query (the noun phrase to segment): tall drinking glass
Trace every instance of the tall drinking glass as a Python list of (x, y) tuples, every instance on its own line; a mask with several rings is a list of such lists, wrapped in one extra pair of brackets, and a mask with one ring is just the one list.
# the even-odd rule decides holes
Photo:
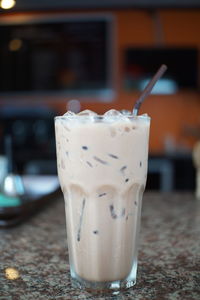
[(58, 175), (65, 202), (67, 237), (71, 275), (73, 286), (82, 288), (95, 289), (110, 289), (119, 290), (123, 288), (128, 288), (134, 285), (136, 281), (137, 263), (138, 237), (140, 222), (142, 198), (146, 182), (147, 170), (150, 119), (147, 115), (135, 116), (131, 115), (127, 116), (118, 115), (104, 116), (70, 115), (55, 117)]

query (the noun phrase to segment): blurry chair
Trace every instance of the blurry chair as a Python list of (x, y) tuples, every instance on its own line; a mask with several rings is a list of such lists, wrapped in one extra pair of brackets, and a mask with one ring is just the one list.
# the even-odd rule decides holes
[(174, 171), (173, 162), (166, 158), (150, 158), (148, 164), (148, 173), (155, 173), (159, 174), (160, 178), (160, 191), (163, 192), (170, 192), (173, 190), (174, 186), (173, 187), (174, 177)]
[(54, 120), (56, 112), (49, 108), (45, 106), (38, 105), (33, 107), (28, 106), (16, 106), (6, 106), (1, 109), (0, 114), (0, 124), (1, 132), (0, 143), (1, 147), (0, 152), (4, 154), (4, 149), (3, 145), (5, 136), (8, 134), (12, 135), (13, 145), (14, 160), (19, 173), (23, 173), (26, 168), (26, 165), (33, 161), (39, 160), (41, 161), (55, 161), (56, 157), (55, 152)]

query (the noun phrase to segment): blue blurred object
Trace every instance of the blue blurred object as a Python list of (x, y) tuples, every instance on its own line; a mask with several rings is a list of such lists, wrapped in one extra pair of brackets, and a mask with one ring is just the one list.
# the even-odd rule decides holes
[[(157, 83), (152, 90), (151, 94), (173, 94), (177, 92), (178, 91), (178, 87), (176, 82), (172, 79), (162, 79), (161, 77)], [(142, 92), (143, 91), (145, 87), (148, 83), (151, 80), (149, 79), (143, 79), (145, 80), (141, 80), (141, 82), (139, 84), (139, 88)]]
[(20, 198), (16, 197), (10, 197), (5, 195), (1, 193), (0, 194), (0, 208), (3, 207), (15, 207), (20, 205), (21, 203), (21, 202)]
[(17, 206), (21, 204), (21, 198), (24, 194), (24, 186), (22, 180), (20, 176), (14, 172), (13, 151), (12, 142), (12, 138), (10, 135), (6, 135), (8, 136), (5, 136), (5, 146), (7, 162), (7, 172), (1, 184), (0, 201), (0, 207), (8, 207)]

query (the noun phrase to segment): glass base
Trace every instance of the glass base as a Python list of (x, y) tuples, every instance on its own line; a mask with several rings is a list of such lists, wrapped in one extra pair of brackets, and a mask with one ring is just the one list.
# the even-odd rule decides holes
[(133, 287), (136, 283), (136, 281), (130, 280), (119, 281), (109, 282), (93, 282), (85, 280), (79, 277), (73, 278), (71, 276), (71, 283), (73, 288), (77, 289), (83, 289), (94, 294), (95, 293), (97, 293), (99, 296), (101, 292), (103, 294), (108, 294), (117, 295), (122, 291), (127, 289), (128, 288)]
[(108, 294), (117, 295), (121, 292), (128, 289), (129, 288), (133, 287), (136, 283), (137, 262), (135, 262), (131, 271), (131, 272), (128, 277), (123, 280), (111, 281), (102, 282), (90, 281), (84, 279), (79, 276), (72, 270), (71, 271), (71, 283), (73, 288), (77, 289), (83, 289), (87, 291), (93, 293), (91, 294), (97, 293), (98, 295), (103, 294)]

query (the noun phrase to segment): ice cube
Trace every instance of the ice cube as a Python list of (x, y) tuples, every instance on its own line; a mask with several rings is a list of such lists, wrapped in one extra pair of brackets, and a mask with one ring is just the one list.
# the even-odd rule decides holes
[(112, 109), (108, 111), (104, 114), (104, 117), (107, 117), (105, 118), (109, 117), (113, 117), (120, 116), (118, 117), (122, 116), (121, 112), (118, 111), (114, 109)]
[(80, 112), (76, 115), (81, 116), (96, 116), (97, 114), (97, 113), (90, 110), (84, 110)]
[(103, 115), (104, 117), (104, 121), (110, 123), (118, 121), (121, 119), (122, 115), (119, 111), (112, 109), (108, 111)]
[(125, 115), (121, 113), (121, 112), (114, 109), (112, 109), (108, 111), (104, 114), (104, 120), (107, 122), (125, 121), (129, 122), (130, 121), (128, 117), (129, 117), (129, 115)]
[(124, 110), (119, 111), (122, 112), (120, 113), (127, 116), (128, 114), (128, 116), (132, 114), (131, 111), (123, 109)]
[(74, 116), (73, 117), (77, 115), (75, 113), (71, 111), (68, 111), (62, 116), (70, 117)]
[(63, 116), (62, 124), (65, 129), (69, 131), (70, 126), (74, 125), (73, 126), (78, 122), (78, 121), (75, 113), (70, 111), (67, 111)]

